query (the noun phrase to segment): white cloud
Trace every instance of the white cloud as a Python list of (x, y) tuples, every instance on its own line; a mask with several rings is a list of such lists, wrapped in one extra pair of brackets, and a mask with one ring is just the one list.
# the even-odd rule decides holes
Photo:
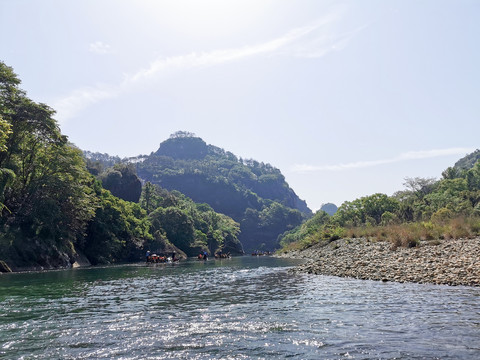
[(120, 94), (120, 89), (116, 87), (112, 87), (107, 85), (98, 85), (94, 87), (87, 87), (75, 90), (69, 95), (56, 101), (54, 105), (54, 108), (57, 112), (56, 118), (62, 121), (73, 117), (80, 111), (86, 107), (94, 104), (106, 99), (113, 98)]
[(186, 55), (162, 58), (158, 58), (150, 64), (148, 68), (142, 69), (131, 75), (127, 75), (123, 85), (149, 79), (161, 74), (178, 70), (207, 67), (240, 60), (256, 56), (266, 55), (273, 56), (289, 56), (309, 58), (319, 58), (331, 52), (341, 50), (345, 48), (349, 40), (366, 27), (362, 27), (349, 33), (337, 36), (333, 36), (330, 32), (329, 26), (337, 18), (333, 16), (329, 16), (312, 25), (294, 29), (283, 36), (257, 45), (198, 53), (194, 52)]
[(385, 159), (361, 161), (331, 165), (321, 165), (297, 164), (292, 167), (291, 171), (297, 173), (307, 173), (325, 171), (338, 171), (379, 166), (380, 165), (396, 163), (404, 161), (432, 158), (454, 155), (464, 155), (473, 152), (475, 148), (449, 148), (445, 149), (437, 149), (422, 151), (412, 151), (406, 152), (394, 157)]
[[(338, 19), (340, 13), (332, 13), (311, 25), (293, 29), (281, 37), (256, 45), (237, 48), (225, 49), (168, 57), (161, 57), (151, 62), (148, 67), (140, 69), (134, 73), (125, 75), (123, 81), (117, 84), (107, 86), (101, 85), (79, 89), (53, 103), (54, 108), (57, 109), (57, 117), (61, 122), (73, 117), (84, 108), (105, 99), (116, 97), (132, 89), (138, 84), (155, 81), (159, 77), (183, 70), (207, 67), (259, 56), (289, 56), (309, 58), (316, 58), (324, 56), (331, 52), (343, 49), (351, 38), (364, 28), (361, 28), (350, 33), (337, 36), (333, 36), (331, 27)], [(102, 54), (110, 52), (111, 46), (98, 41), (90, 45), (90, 51)]]
[(96, 42), (89, 44), (89, 51), (93, 53), (100, 54), (106, 54), (111, 53), (111, 46), (100, 41), (96, 41)]

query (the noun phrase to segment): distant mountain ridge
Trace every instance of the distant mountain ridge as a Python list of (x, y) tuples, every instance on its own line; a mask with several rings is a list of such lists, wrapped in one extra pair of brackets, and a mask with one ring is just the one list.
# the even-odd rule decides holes
[(141, 179), (157, 184), (168, 190), (178, 190), (197, 202), (209, 204), (214, 210), (230, 216), (241, 224), (241, 233), (239, 238), (247, 251), (258, 249), (272, 250), (278, 246), (278, 235), (297, 226), (312, 214), (305, 201), (301, 200), (289, 186), (280, 170), (270, 165), (253, 160), (241, 160), (232, 153), (212, 145), (207, 145), (205, 141), (191, 133), (177, 132), (161, 143), (159, 149), (137, 164), (137, 173)]

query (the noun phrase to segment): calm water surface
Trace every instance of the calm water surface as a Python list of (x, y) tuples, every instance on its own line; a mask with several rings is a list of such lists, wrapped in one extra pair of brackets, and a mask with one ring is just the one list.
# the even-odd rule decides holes
[(278, 359), (480, 359), (480, 288), (372, 282), (321, 276), (287, 274), (287, 269), (296, 263), (289, 260), (261, 257), (241, 257), (225, 260), (193, 261), (155, 266), (135, 265), (22, 274), (0, 275), (0, 358), (15, 359)]

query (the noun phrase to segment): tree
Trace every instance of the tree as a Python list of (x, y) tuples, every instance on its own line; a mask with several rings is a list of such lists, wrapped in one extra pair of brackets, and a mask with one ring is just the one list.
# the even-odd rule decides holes
[(151, 233), (151, 224), (145, 211), (137, 204), (125, 201), (112, 195), (111, 193), (105, 190), (97, 183), (94, 187), (97, 198), (99, 202), (95, 211), (95, 215), (89, 223), (86, 232), (86, 237), (79, 245), (79, 247), (93, 264), (106, 263), (129, 260), (139, 260), (143, 251), (145, 242), (153, 240)]
[(436, 180), (435, 178), (426, 178), (416, 177), (414, 178), (406, 177), (403, 185), (420, 199), (429, 193), (433, 191)]
[[(11, 170), (7, 168), (0, 168), (0, 214), (5, 206), (3, 203), (4, 199), (4, 194), (5, 188), (11, 184), (15, 178), (15, 173)], [(7, 151), (6, 143), (11, 132), (11, 125), (0, 116), (0, 154)]]
[(454, 179), (460, 176), (460, 172), (457, 168), (453, 167), (448, 167), (447, 169), (442, 172), (442, 175), (443, 179)]
[(175, 207), (170, 207), (166, 208), (158, 208), (150, 214), (152, 225), (154, 230), (163, 230), (165, 233), (169, 241), (190, 256), (196, 255), (191, 249), (191, 247), (195, 240), (195, 231), (192, 220), (185, 211)]
[(197, 136), (193, 133), (186, 131), (178, 131), (170, 135), (170, 138), (188, 138), (195, 137)]
[(12, 131), (11, 126), (8, 122), (3, 119), (1, 115), (0, 116), (0, 152), (6, 152), (7, 150), (6, 143), (8, 138)]
[(29, 260), (47, 263), (52, 256), (59, 256), (60, 252), (73, 256), (73, 244), (83, 236), (86, 224), (93, 215), (95, 206), (91, 188), (92, 179), (86, 170), (81, 154), (69, 144), (66, 137), (62, 135), (57, 123), (53, 117), (55, 112), (46, 105), (32, 102), (18, 86), (20, 82), (11, 68), (0, 61), (0, 192), (2, 217), (0, 219), (0, 237), (7, 236), (9, 240), (7, 249), (10, 256), (21, 258), (29, 255)]
[(379, 193), (357, 199), (351, 202), (344, 202), (340, 207), (333, 217), (340, 225), (355, 226), (371, 223), (371, 225), (376, 225), (381, 223), (382, 219), (382, 214), (386, 212), (394, 213), (399, 209), (399, 204), (397, 200), (384, 194)]
[(140, 199), (140, 203), (142, 207), (146, 210), (147, 214), (149, 214), (158, 207), (159, 200), (159, 196), (155, 185), (154, 185), (150, 182), (146, 182), (143, 188), (142, 193)]
[(100, 177), (104, 188), (111, 191), (113, 195), (127, 201), (135, 202), (139, 201), (142, 189), (141, 181), (136, 174), (135, 168), (133, 164), (117, 164), (112, 168), (107, 169)]
[(475, 164), (466, 174), (467, 183), (468, 185), (468, 189), (472, 191), (480, 190), (480, 160), (475, 163)]

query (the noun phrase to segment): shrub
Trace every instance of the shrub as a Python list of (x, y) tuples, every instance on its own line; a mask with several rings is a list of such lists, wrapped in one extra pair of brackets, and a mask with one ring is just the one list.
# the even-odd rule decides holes
[(444, 223), (453, 217), (453, 215), (452, 211), (444, 207), (435, 212), (431, 217), (431, 219), (432, 221), (440, 224)]

